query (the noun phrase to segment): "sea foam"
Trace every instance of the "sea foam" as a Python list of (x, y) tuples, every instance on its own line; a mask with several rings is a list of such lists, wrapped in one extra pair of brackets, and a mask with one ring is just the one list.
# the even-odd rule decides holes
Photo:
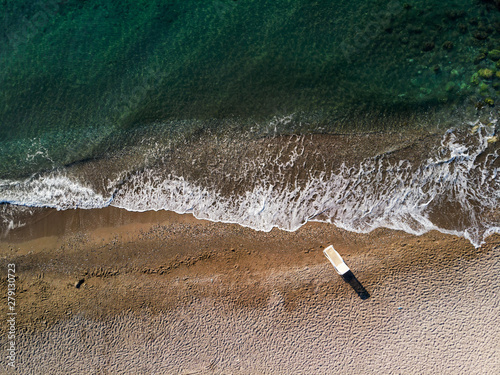
[[(499, 231), (498, 203), (500, 196), (498, 169), (495, 165), (498, 155), (497, 151), (490, 154), (483, 161), (479, 160), (486, 149), (495, 128), (478, 124), (471, 135), (451, 130), (444, 135), (439, 149), (421, 165), (416, 166), (405, 160), (392, 161), (384, 155), (366, 159), (356, 167), (341, 166), (340, 172), (311, 178), (301, 185), (291, 183), (277, 188), (272, 180), (264, 180), (244, 193), (228, 198), (217, 191), (191, 183), (182, 177), (170, 175), (165, 177), (157, 170), (149, 169), (133, 175), (126, 186), (116, 194), (112, 205), (136, 211), (159, 210), (171, 210), (179, 213), (192, 212), (197, 218), (240, 224), (258, 230), (268, 231), (275, 227), (293, 232), (309, 220), (329, 222), (350, 231), (367, 232), (379, 227), (385, 227), (419, 235), (432, 230), (463, 236), (471, 241), (475, 246), (479, 246), (486, 236)], [(294, 161), (296, 155), (292, 154), (289, 160)]]
[(281, 154), (274, 161), (251, 160), (243, 174), (257, 174), (260, 179), (247, 188), (240, 189), (232, 196), (222, 192), (217, 186), (203, 185), (177, 173), (166, 173), (163, 167), (147, 167), (110, 182), (107, 194), (98, 193), (76, 177), (69, 177), (62, 171), (39, 175), (23, 181), (0, 181), (0, 201), (18, 205), (63, 209), (76, 208), (98, 208), (110, 205), (133, 211), (168, 210), (180, 213), (193, 213), (197, 218), (236, 224), (267, 232), (275, 227), (289, 231), (294, 231), (309, 221), (327, 222), (350, 231), (365, 233), (380, 227), (395, 229), (418, 235), (434, 230), (465, 237), (475, 246), (480, 246), (486, 236), (500, 232), (499, 206), (500, 192), (498, 150), (489, 146), (495, 131), (494, 125), (471, 124), (471, 131), (449, 130), (443, 135), (440, 146), (418, 165), (404, 159), (398, 160), (391, 157), (391, 152), (367, 158), (358, 164), (349, 166), (343, 164), (336, 170), (310, 174), (300, 181), (288, 178), (284, 184), (281, 176), (272, 174), (262, 177), (258, 169), (272, 167), (271, 163), (280, 163), (276, 169), (281, 171), (295, 166), (301, 156), (301, 147), (294, 148), (284, 160)]
[(76, 178), (67, 177), (64, 172), (57, 171), (46, 174), (37, 175), (22, 181), (12, 181), (6, 180), (0, 181), (0, 203), (7, 203), (24, 206), (35, 207), (48, 207), (60, 210), (75, 208), (81, 208), (85, 209), (105, 207), (111, 203), (111, 197), (106, 198), (81, 182)]

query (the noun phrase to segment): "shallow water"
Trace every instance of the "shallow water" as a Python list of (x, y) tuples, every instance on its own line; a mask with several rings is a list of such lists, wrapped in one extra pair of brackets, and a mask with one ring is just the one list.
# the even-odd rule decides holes
[(465, 236), (475, 245), (500, 228), (498, 172), (497, 112), (494, 106), (500, 84), (494, 50), (500, 46), (500, 12), (492, 3), (472, 1), (355, 1), (347, 2), (315, 1), (163, 1), (107, 3), (52, 0), (40, 3), (22, 2), (0, 4), (4, 28), (0, 36), (0, 196), (3, 232), (25, 224), (36, 207), (88, 209), (112, 205), (130, 210), (169, 210), (194, 213), (197, 217), (236, 223), (265, 231), (276, 226), (293, 231), (309, 220), (327, 221), (349, 230), (364, 232), (383, 226), (418, 234), (433, 229)]

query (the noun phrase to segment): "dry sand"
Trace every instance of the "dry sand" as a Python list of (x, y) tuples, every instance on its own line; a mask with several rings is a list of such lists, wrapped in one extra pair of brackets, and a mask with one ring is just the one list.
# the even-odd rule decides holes
[[(500, 261), (500, 236), (491, 236), (482, 248), (476, 249), (464, 239), (432, 232), (420, 237), (388, 230), (379, 230), (363, 235), (342, 231), (329, 224), (310, 223), (293, 233), (275, 230), (268, 233), (258, 232), (232, 224), (213, 223), (167, 212), (131, 213), (113, 208), (103, 210), (48, 212), (37, 222), (11, 232), (0, 244), (3, 298), (1, 314), (6, 322), (7, 263), (15, 263), (17, 267), (17, 374), (438, 374), (500, 374)], [(335, 272), (321, 251), (329, 244), (334, 245), (371, 297), (363, 301)], [(3, 354), (1, 373), (9, 373)], [(3, 334), (2, 346), (6, 348), (6, 338)]]

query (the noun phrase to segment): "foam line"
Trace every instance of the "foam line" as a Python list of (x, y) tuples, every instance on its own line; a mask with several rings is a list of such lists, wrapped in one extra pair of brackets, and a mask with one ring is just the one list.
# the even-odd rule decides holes
[[(126, 179), (110, 183), (107, 195), (98, 193), (75, 177), (69, 177), (60, 171), (37, 176), (23, 181), (0, 181), (0, 202), (35, 207), (52, 207), (58, 209), (83, 208), (100, 208), (111, 205), (133, 211), (168, 210), (180, 213), (192, 213), (199, 219), (238, 224), (258, 230), (269, 231), (276, 227), (292, 232), (310, 220), (327, 222), (347, 230), (362, 233), (383, 227), (419, 235), (431, 230), (463, 236), (479, 247), (486, 236), (500, 232), (498, 205), (500, 198), (500, 183), (498, 179), (498, 149), (481, 159), (495, 128), (481, 123), (472, 134), (451, 130), (444, 134), (440, 148), (420, 165), (413, 165), (405, 159), (395, 161), (384, 155), (366, 159), (356, 167), (343, 166), (335, 173), (310, 174), (301, 184), (294, 180), (284, 183), (280, 174), (266, 177), (244, 192), (230, 196), (222, 194), (216, 186), (202, 186), (174, 173), (168, 174), (161, 168), (146, 168), (128, 175)], [(288, 168), (292, 167), (303, 151), (299, 144), (286, 162)], [(250, 161), (248, 173), (259, 170), (261, 166), (257, 160)], [(445, 213), (448, 206), (452, 211)]]

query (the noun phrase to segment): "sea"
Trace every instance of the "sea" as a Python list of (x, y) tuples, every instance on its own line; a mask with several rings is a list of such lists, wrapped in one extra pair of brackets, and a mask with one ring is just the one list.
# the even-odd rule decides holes
[(31, 224), (47, 210), (87, 210), (112, 206), (131, 211), (174, 211), (213, 221), (233, 223), (265, 232), (277, 228), (293, 232), (309, 221), (321, 221), (349, 231), (364, 233), (383, 227), (419, 235), (432, 230), (464, 237), (478, 248), (490, 234), (500, 233), (500, 148), (498, 110), (500, 103), (500, 3), (493, 0), (307, 0), (115, 0), (4, 0), (0, 2), (0, 237), (5, 238), (11, 230)]

